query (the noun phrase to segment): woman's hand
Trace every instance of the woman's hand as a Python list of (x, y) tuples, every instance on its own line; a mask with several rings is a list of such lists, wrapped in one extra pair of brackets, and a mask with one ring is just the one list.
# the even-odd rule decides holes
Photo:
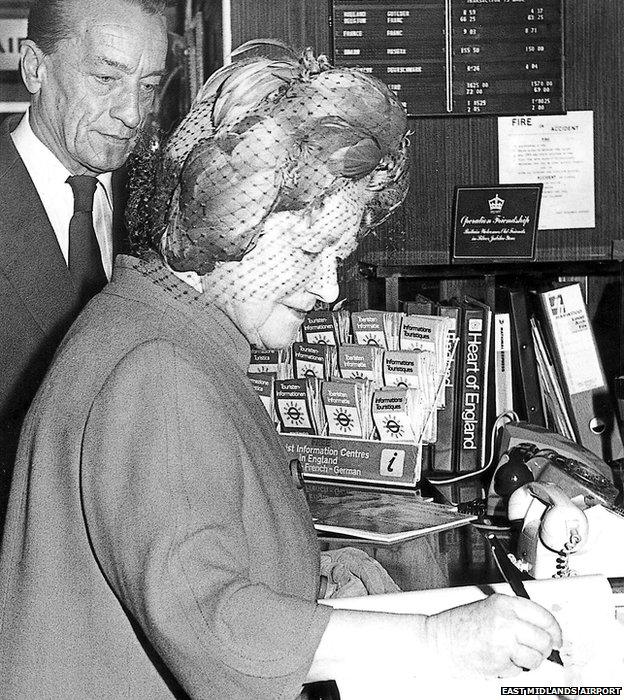
[(518, 674), (521, 670), (537, 668), (550, 653), (553, 648), (558, 648), (562, 645), (561, 629), (555, 618), (544, 608), (529, 600), (499, 594), (495, 594), (484, 600), (455, 608), (428, 617), (426, 623), (428, 640), (434, 644), (438, 653), (450, 661), (449, 666), (459, 677), (474, 676), (508, 676)]
[(400, 592), (400, 590), (382, 566), (363, 551), (352, 546), (338, 549), (321, 552), (321, 577), (326, 578), (326, 586), (322, 597), (327, 598), (352, 597), (365, 595)]

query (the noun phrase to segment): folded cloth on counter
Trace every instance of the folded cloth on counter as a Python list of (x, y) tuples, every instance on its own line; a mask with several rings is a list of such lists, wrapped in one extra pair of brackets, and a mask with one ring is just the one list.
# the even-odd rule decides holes
[(362, 550), (352, 547), (346, 547), (322, 552), (320, 560), (321, 584), (321, 598), (341, 598), (368, 595), (400, 592), (400, 589), (381, 565)]

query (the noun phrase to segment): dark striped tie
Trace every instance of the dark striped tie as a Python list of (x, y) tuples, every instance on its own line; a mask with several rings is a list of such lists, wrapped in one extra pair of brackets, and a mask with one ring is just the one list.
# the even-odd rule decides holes
[(69, 270), (75, 286), (82, 302), (86, 303), (91, 297), (103, 288), (107, 280), (102, 264), (101, 253), (93, 225), (93, 203), (94, 195), (97, 185), (97, 178), (85, 175), (67, 177), (67, 182), (71, 186), (74, 197), (74, 212), (69, 225)]

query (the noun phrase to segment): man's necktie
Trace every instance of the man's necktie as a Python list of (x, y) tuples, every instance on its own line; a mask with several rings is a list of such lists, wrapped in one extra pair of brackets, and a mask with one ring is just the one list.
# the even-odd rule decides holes
[(95, 177), (84, 175), (68, 177), (67, 182), (71, 186), (74, 196), (74, 212), (69, 225), (69, 270), (75, 286), (84, 304), (108, 282), (103, 268), (100, 250), (93, 224), (93, 202), (97, 181)]

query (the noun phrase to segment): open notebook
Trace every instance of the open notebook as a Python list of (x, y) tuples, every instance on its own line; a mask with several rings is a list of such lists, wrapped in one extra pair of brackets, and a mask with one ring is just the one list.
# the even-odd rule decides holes
[[(549, 697), (577, 697), (579, 688), (594, 687), (624, 687), (624, 623), (616, 620), (616, 601), (607, 579), (601, 576), (580, 576), (566, 579), (527, 581), (525, 585), (532, 599), (552, 611), (562, 627), (564, 642), (560, 651), (564, 667), (545, 660), (538, 669), (503, 679), (487, 679), (449, 678), (438, 669), (422, 668), (415, 657), (414, 667), (401, 676), (384, 673), (382, 669), (345, 669), (340, 678), (336, 678), (342, 700), (375, 700), (382, 697), (403, 700), (419, 698), (437, 699), (456, 698), (460, 700), (492, 700), (501, 698), (503, 687), (547, 687), (561, 692), (550, 692)], [(507, 584), (494, 584), (482, 587), (471, 586), (345, 599), (320, 601), (334, 607), (394, 612), (431, 614), (486, 597), (491, 592), (512, 593)]]

